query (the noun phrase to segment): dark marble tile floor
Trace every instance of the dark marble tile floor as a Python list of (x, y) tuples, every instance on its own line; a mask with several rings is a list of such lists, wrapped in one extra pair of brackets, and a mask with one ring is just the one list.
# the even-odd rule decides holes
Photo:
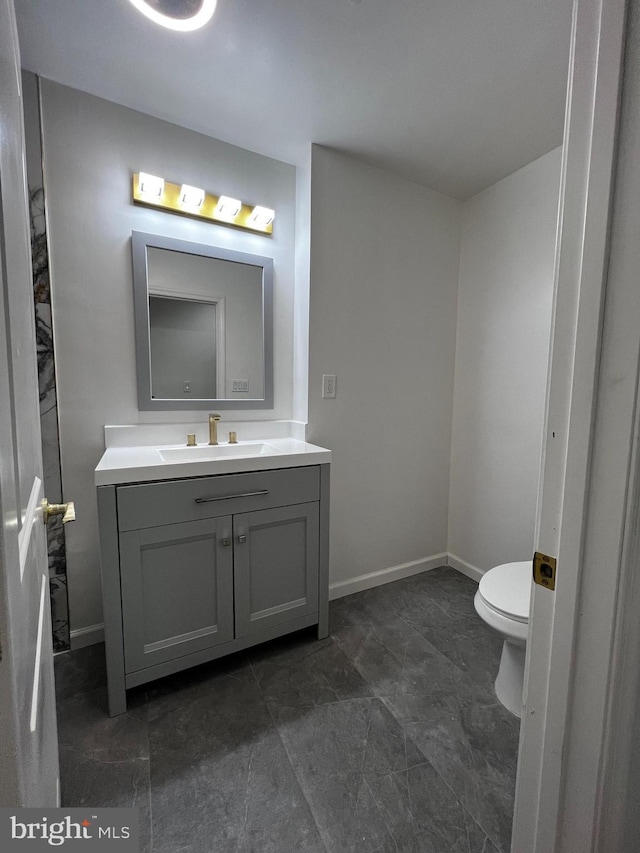
[(330, 639), (318, 642), (312, 631), (302, 632), (130, 691), (128, 713), (112, 720), (107, 716), (102, 646), (79, 650), (56, 657), (62, 795), (65, 806), (134, 806), (139, 808), (143, 853), (408, 853), (505, 853), (509, 850), (519, 724), (498, 702), (492, 689), (502, 644), (477, 616), (472, 605), (475, 583), (446, 567), (332, 602)]

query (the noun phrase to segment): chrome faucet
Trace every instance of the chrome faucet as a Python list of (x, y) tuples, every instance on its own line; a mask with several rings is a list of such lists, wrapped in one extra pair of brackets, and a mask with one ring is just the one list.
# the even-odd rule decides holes
[(210, 413), (209, 416), (209, 445), (218, 445), (217, 432), (217, 424), (221, 417), (218, 413)]

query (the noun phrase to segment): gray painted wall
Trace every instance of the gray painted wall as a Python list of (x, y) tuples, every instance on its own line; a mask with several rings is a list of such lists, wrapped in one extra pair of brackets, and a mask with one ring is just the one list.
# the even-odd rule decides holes
[[(138, 412), (136, 391), (130, 234), (133, 229), (274, 257), (274, 313), (276, 320), (274, 339), (275, 405), (269, 416), (288, 419), (292, 415), (295, 168), (43, 79), (42, 84), (45, 183), (47, 195), (57, 362), (62, 470), (65, 499), (76, 500), (79, 520), (66, 531), (71, 621), (72, 630), (102, 622), (95, 490), (92, 473), (103, 451), (103, 424), (194, 420), (203, 421), (203, 412)], [(139, 169), (276, 209), (273, 239), (131, 205), (130, 174)], [(228, 419), (265, 419), (264, 412), (224, 412)]]
[(501, 563), (531, 558), (532, 553), (546, 389), (554, 273), (554, 263), (561, 149), (555, 150), (465, 202), (462, 211), (454, 407), (451, 455), (452, 460), (449, 517), (449, 552), (482, 572)]
[[(308, 437), (333, 451), (331, 523), (331, 581), (341, 582), (413, 561), (421, 561), (446, 550), (458, 263), (460, 202), (377, 169), (330, 149), (313, 145), (311, 199), (311, 280)], [(337, 374), (337, 398), (321, 399), (322, 374)]]

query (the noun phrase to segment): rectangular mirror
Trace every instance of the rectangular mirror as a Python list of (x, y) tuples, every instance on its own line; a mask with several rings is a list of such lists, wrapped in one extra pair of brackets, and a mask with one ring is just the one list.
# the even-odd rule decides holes
[(139, 232), (132, 232), (132, 239), (138, 398), (140, 410), (206, 409), (213, 408), (273, 408), (273, 262), (270, 258)]

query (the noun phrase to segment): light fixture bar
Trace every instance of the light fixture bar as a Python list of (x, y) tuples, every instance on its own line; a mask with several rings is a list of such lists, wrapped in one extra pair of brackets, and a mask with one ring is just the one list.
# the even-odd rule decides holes
[(202, 189), (188, 185), (172, 183), (146, 173), (133, 173), (132, 190), (132, 198), (136, 204), (240, 229), (271, 236), (273, 232), (274, 211), (269, 208), (247, 204), (228, 196), (211, 194)]

